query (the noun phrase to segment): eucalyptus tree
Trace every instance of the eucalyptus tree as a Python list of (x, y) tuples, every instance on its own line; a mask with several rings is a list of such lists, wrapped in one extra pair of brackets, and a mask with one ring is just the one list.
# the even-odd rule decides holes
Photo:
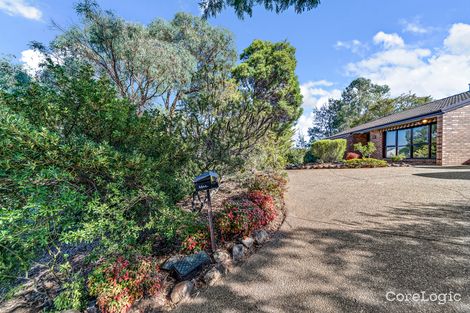
[(239, 18), (243, 18), (246, 14), (251, 16), (253, 11), (253, 7), (257, 5), (263, 5), (265, 9), (279, 13), (284, 11), (291, 7), (293, 7), (296, 13), (301, 13), (315, 8), (320, 4), (320, 0), (204, 0), (200, 2), (200, 6), (203, 11), (205, 17), (214, 16), (218, 15), (225, 7), (232, 7)]
[(87, 0), (76, 5), (76, 10), (82, 21), (82, 25), (72, 27), (56, 38), (52, 45), (56, 53), (61, 53), (66, 57), (80, 58), (93, 65), (99, 75), (107, 75), (115, 85), (120, 95), (135, 104), (139, 115), (145, 110), (158, 108), (164, 111), (169, 117), (173, 117), (180, 101), (187, 95), (196, 93), (208, 85), (201, 85), (199, 80), (202, 75), (206, 75), (211, 68), (216, 68), (230, 64), (235, 56), (232, 34), (223, 29), (213, 27), (200, 18), (179, 12), (172, 21), (156, 20), (146, 26), (126, 21), (109, 11), (102, 11), (95, 1)]

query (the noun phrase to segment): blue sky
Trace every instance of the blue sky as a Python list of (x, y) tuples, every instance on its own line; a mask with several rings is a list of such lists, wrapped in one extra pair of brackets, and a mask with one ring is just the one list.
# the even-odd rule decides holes
[[(229, 29), (235, 35), (237, 47), (240, 51), (255, 39), (278, 41), (287, 40), (297, 49), (298, 66), (297, 71), (304, 96), (304, 113), (297, 127), (304, 133), (312, 121), (311, 109), (325, 104), (329, 97), (338, 97), (341, 90), (353, 79), (358, 76), (368, 77), (379, 83), (386, 83), (391, 86), (394, 96), (409, 91), (422, 95), (430, 95), (436, 98), (467, 90), (470, 79), (470, 0), (445, 1), (423, 0), (400, 0), (388, 1), (366, 0), (356, 1), (324, 0), (317, 9), (299, 15), (289, 11), (278, 15), (257, 7), (252, 16), (240, 21), (229, 8), (216, 18), (209, 19), (210, 23)], [(0, 54), (11, 54), (30, 63), (36, 58), (28, 49), (28, 43), (33, 40), (47, 43), (57, 34), (51, 26), (51, 19), (64, 27), (78, 22), (73, 7), (76, 1), (42, 0), (0, 0)], [(145, 24), (158, 17), (169, 19), (178, 11), (184, 11), (199, 15), (198, 0), (122, 0), (118, 1), (98, 0), (100, 5), (129, 20)]]

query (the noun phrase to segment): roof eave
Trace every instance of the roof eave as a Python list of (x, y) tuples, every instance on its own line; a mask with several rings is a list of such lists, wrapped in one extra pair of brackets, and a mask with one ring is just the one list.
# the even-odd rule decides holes
[[(326, 139), (336, 139), (345, 138), (353, 134), (357, 134), (366, 132), (370, 132), (370, 131), (398, 125), (411, 122), (430, 117), (433, 117), (444, 114), (443, 110), (438, 110), (440, 111), (437, 111), (421, 115), (406, 119), (400, 120), (395, 122), (387, 123), (372, 127), (361, 129), (354, 131), (336, 135), (331, 136)], [(452, 110), (447, 110), (446, 112), (450, 111)], [(470, 104), (470, 101), (469, 103), (466, 104)]]

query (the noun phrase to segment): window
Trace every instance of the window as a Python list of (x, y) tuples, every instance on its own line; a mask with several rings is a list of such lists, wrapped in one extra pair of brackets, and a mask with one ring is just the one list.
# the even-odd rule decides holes
[(406, 158), (410, 158), (411, 152), (410, 148), (411, 142), (411, 129), (401, 129), (403, 130), (398, 130), (397, 135), (398, 151), (398, 155), (403, 154)]
[(390, 131), (387, 131), (385, 135), (385, 149), (384, 153), (386, 158), (390, 158), (397, 155), (403, 155), (407, 158), (436, 158), (437, 138), (437, 125), (435, 123), (427, 125)]
[(413, 134), (413, 158), (429, 158), (429, 126), (422, 126), (418, 127), (412, 128)]
[(397, 131), (387, 131), (386, 134), (386, 157), (389, 158), (390, 158), (396, 155), (396, 135)]

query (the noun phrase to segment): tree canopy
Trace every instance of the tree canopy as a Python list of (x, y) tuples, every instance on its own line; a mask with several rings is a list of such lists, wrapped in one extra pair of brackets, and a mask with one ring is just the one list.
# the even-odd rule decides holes
[(221, 11), (227, 7), (232, 7), (239, 18), (243, 18), (246, 15), (252, 16), (254, 6), (261, 5), (267, 10), (274, 11), (277, 13), (283, 12), (291, 7), (293, 7), (296, 13), (301, 13), (315, 8), (320, 4), (320, 0), (201, 0), (200, 5), (205, 17), (214, 16), (218, 15)]
[(340, 99), (330, 99), (326, 105), (314, 111), (314, 123), (309, 131), (312, 141), (333, 135), (338, 132), (367, 122), (388, 115), (424, 104), (432, 100), (431, 96), (419, 97), (411, 93), (405, 94), (395, 97), (390, 96), (390, 86), (374, 84), (370, 79), (360, 77), (352, 81), (344, 90), (341, 95)]
[(137, 106), (137, 110), (141, 115), (144, 110), (158, 108), (165, 111), (167, 115), (173, 116), (181, 100), (188, 95), (197, 93), (214, 82), (207, 81), (203, 86), (199, 78), (209, 74), (210, 70), (231, 66), (236, 56), (232, 35), (226, 30), (212, 26), (202, 19), (183, 13), (178, 13), (172, 21), (156, 19), (147, 26), (126, 21), (109, 11), (102, 11), (95, 1), (87, 0), (76, 5), (77, 14), (82, 18), (82, 25), (65, 30), (61, 36), (57, 37), (52, 46), (55, 53), (62, 54), (62, 58), (72, 58), (82, 60), (94, 66), (97, 72), (108, 77), (115, 85), (121, 97), (128, 99)]

